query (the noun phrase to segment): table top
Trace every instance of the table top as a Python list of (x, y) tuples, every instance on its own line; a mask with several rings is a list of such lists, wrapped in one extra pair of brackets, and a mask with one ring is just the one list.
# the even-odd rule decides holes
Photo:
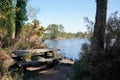
[(60, 49), (48, 48), (46, 49), (32, 49), (28, 50), (30, 49), (26, 50), (14, 50), (13, 53), (17, 55), (23, 55), (27, 53), (43, 53), (53, 51), (58, 51)]

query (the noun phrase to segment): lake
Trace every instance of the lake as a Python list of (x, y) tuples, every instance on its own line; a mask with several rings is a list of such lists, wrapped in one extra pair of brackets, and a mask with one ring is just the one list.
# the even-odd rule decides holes
[(89, 42), (88, 39), (67, 39), (63, 40), (46, 40), (45, 43), (49, 48), (56, 48), (61, 50), (57, 52), (63, 56), (67, 57), (74, 60), (79, 59), (80, 55), (79, 54), (81, 51), (81, 47), (83, 43), (88, 43)]

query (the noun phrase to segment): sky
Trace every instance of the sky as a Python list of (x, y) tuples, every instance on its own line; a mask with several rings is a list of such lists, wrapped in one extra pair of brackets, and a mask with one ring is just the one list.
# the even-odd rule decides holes
[[(88, 17), (90, 20), (94, 21), (95, 18), (96, 4), (95, 0), (29, 0), (28, 2), (28, 6), (26, 7), (30, 7), (31, 6), (36, 8), (37, 12), (36, 17), (35, 15), (30, 18), (30, 20), (37, 19), (39, 20), (42, 26), (46, 27), (50, 24), (62, 24), (64, 26), (64, 30), (67, 32), (70, 32), (75, 33), (80, 31), (85, 32), (83, 31), (87, 31), (87, 27), (85, 26), (86, 24), (83, 19), (84, 17)], [(107, 16), (110, 16), (110, 14), (116, 11), (120, 12), (120, 6), (119, 8), (120, 2), (120, 0), (108, 0), (108, 5)]]

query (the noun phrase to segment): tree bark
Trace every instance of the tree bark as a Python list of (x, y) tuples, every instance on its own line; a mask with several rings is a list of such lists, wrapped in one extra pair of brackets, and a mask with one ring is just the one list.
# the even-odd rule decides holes
[(96, 51), (97, 52), (98, 52), (104, 49), (104, 37), (105, 33), (106, 23), (107, 9), (107, 0), (96, 0), (96, 8), (97, 6), (96, 10), (96, 14), (95, 21), (94, 30), (92, 43), (91, 47), (92, 45), (92, 50)]

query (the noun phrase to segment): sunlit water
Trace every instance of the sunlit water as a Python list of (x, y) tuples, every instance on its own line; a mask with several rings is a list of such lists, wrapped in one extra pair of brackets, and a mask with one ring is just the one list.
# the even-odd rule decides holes
[(45, 43), (49, 48), (56, 48), (61, 50), (57, 52), (63, 56), (73, 59), (73, 60), (78, 59), (79, 59), (80, 55), (79, 54), (81, 51), (81, 47), (83, 43), (88, 43), (88, 40), (86, 39), (68, 39), (64, 40), (46, 40)]

